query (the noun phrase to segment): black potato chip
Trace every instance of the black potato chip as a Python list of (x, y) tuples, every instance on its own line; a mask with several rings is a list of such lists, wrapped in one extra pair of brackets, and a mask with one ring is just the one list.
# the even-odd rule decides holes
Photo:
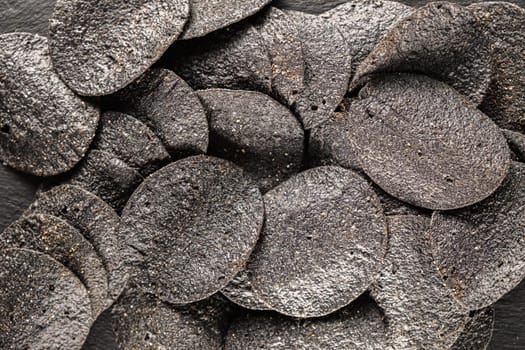
[(517, 161), (525, 162), (525, 135), (521, 133), (514, 131), (503, 129), (501, 130), (507, 141), (509, 145), (511, 151), (513, 152), (517, 159)]
[(170, 303), (183, 304), (201, 300), (219, 291), (242, 269), (257, 241), (263, 220), (264, 209), (261, 195), (256, 185), (245, 178), (242, 169), (227, 161), (207, 156), (194, 156), (177, 161), (150, 175), (132, 195), (122, 214), (120, 233), (133, 255), (130, 262), (132, 281), (145, 291), (153, 294), (162, 300)]
[(272, 0), (224, 0), (220, 1), (198, 0), (190, 0), (190, 18), (180, 39), (189, 39), (203, 36), (214, 31), (228, 26), (254, 14), (266, 5)]
[(292, 106), (296, 101), (303, 88), (305, 72), (305, 63), (303, 53), (303, 46), (299, 30), (300, 24), (295, 22), (293, 17), (274, 7), (270, 7), (255, 19), (255, 27), (261, 35), (270, 57), (272, 66), (272, 78), (271, 82), (272, 90), (272, 95), (277, 99), (288, 106)]
[(110, 94), (126, 86), (136, 79), (155, 63), (182, 32), (190, 13), (189, 0), (122, 0), (104, 1), (82, 0), (58, 0), (50, 22), (49, 32), (50, 40), (50, 51), (54, 66), (63, 81), (78, 94), (88, 96), (100, 96)]
[(385, 325), (377, 305), (370, 301), (359, 300), (359, 302), (335, 313), (322, 318), (298, 320), (271, 313), (249, 314), (234, 321), (227, 334), (225, 344), (225, 350), (249, 350), (262, 349), (285, 350), (299, 350), (322, 349), (341, 350), (386, 349), (387, 342)]
[(197, 91), (197, 93), (207, 111), (210, 130), (210, 141), (209, 154), (217, 156), (232, 161), (243, 168), (247, 175), (257, 183), (263, 193), (274, 187), (291, 175), (298, 172), (303, 165), (304, 141), (304, 134), (300, 123), (288, 109), (268, 96), (258, 92), (237, 90), (215, 89)]
[(414, 349), (437, 350), (449, 349), (459, 337), (465, 326), (468, 311), (460, 307), (453, 298), (435, 268), (429, 243), (425, 233), (428, 228), (429, 219), (425, 217), (406, 215), (408, 216), (392, 216), (388, 218), (389, 230), (389, 246), (386, 258), (386, 263), (379, 279), (371, 286), (371, 295), (384, 312), (388, 325), (389, 345), (395, 349)]
[(494, 307), (491, 306), (484, 309), (472, 312), (469, 315), (469, 319), (462, 333), (450, 350), (486, 350), (488, 347), (491, 340), (494, 327), (495, 317), (495, 312)]
[(131, 116), (117, 112), (108, 111), (102, 114), (98, 131), (91, 148), (93, 148), (113, 154), (130, 166), (138, 171), (145, 176), (157, 170), (165, 163), (169, 162), (170, 156), (160, 140), (145, 124)]
[(249, 259), (246, 266), (229, 282), (227, 286), (221, 289), (221, 293), (232, 302), (244, 308), (252, 310), (271, 310), (252, 290), (252, 271), (248, 268), (249, 264)]
[(436, 265), (456, 299), (469, 310), (476, 310), (491, 305), (519, 284), (525, 276), (525, 213), (523, 209), (525, 205), (525, 163), (513, 162), (509, 174), (500, 188), (491, 197), (473, 206), (452, 212), (435, 212), (432, 217), (431, 234), (433, 253)]
[(91, 316), (90, 302), (88, 293), (82, 283), (74, 274), (61, 264), (45, 254), (25, 249), (6, 249), (0, 251), (0, 319), (0, 348), (6, 350), (18, 350), (23, 349), (46, 350), (80, 349), (86, 338), (93, 320)]
[(387, 242), (386, 222), (380, 202), (370, 185), (356, 173), (337, 166), (326, 166), (307, 170), (291, 178), (264, 195), (266, 219), (259, 243), (250, 260), (249, 268), (253, 274), (252, 288), (257, 297), (272, 309), (293, 317), (318, 317), (326, 315), (347, 305), (360, 296), (379, 275), (386, 250)]
[(116, 300), (121, 293), (127, 282), (128, 276), (127, 271), (123, 262), (126, 258), (126, 253), (123, 240), (117, 236), (117, 230), (119, 223), (119, 218), (116, 212), (100, 198), (77, 186), (71, 185), (60, 185), (40, 194), (23, 215), (25, 216), (35, 213), (41, 213), (56, 216), (63, 219), (80, 231), (93, 246), (100, 257), (108, 274), (109, 295), (112, 301)]
[(60, 79), (54, 71), (49, 55), (47, 38), (27, 33), (12, 33), (0, 35), (0, 161), (18, 170), (40, 176), (52, 176), (68, 171), (80, 161), (86, 152), (95, 134), (99, 116), (97, 109), (76, 96)]
[(490, 84), (492, 72), (492, 62), (490, 44), (478, 19), (466, 8), (460, 5), (446, 2), (432, 2), (416, 10), (393, 26), (379, 42), (368, 56), (358, 67), (351, 84), (351, 89), (358, 87), (367, 75), (379, 73), (394, 72), (410, 72), (430, 75), (451, 85), (463, 95), (467, 97), (476, 105), (480, 104)]
[(223, 29), (201, 38), (185, 41), (180, 41), (174, 44), (164, 59), (165, 64), (183, 78), (194, 89), (221, 88), (254, 90), (265, 92), (271, 92), (272, 66), (270, 56), (262, 36), (251, 24), (241, 23)]
[(52, 257), (73, 272), (81, 281), (87, 289), (91, 303), (91, 307), (94, 319), (110, 305), (108, 295), (108, 277), (101, 259), (92, 246), (79, 231), (61, 219), (54, 216), (42, 214), (35, 214), (22, 217), (0, 233), (0, 249), (11, 248), (25, 248), (44, 253)]
[(142, 121), (160, 138), (167, 150), (173, 157), (177, 158), (195, 154), (205, 153), (208, 145), (208, 126), (204, 110), (197, 96), (184, 80), (171, 71), (164, 69), (155, 68), (148, 71), (139, 79), (111, 97), (115, 109), (123, 111)]
[(505, 2), (480, 2), (468, 7), (479, 20), (488, 37), (493, 49), (492, 55), (494, 67), (491, 83), (484, 99), (479, 108), (490, 117), (501, 127), (521, 131), (525, 131), (525, 9), (519, 6)]
[(453, 89), (444, 83), (425, 76), (408, 74), (392, 74), (374, 78), (359, 92), (360, 100), (354, 100), (351, 105), (354, 128), (350, 129), (350, 140), (353, 144), (363, 171), (378, 185), (389, 194), (407, 203), (432, 210), (443, 210), (459, 208), (474, 204), (489, 196), (499, 187), (507, 173), (510, 165), (510, 153), (504, 137), (497, 126), (493, 122)]
[(299, 24), (299, 34), (302, 41), (305, 64), (305, 71), (304, 88), (300, 91), (296, 102), (293, 107), (298, 116), (301, 120), (305, 129), (311, 129), (329, 118), (341, 102), (347, 90), (351, 72), (351, 58), (350, 49), (339, 28), (327, 20), (317, 16), (300, 12), (286, 11), (292, 20)]

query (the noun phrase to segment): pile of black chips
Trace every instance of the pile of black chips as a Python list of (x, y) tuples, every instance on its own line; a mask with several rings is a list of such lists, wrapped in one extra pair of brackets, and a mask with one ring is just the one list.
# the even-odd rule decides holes
[(525, 75), (525, 9), (505, 2), (478, 3), (467, 7), (445, 2), (432, 3), (417, 9), (391, 1), (349, 1), (318, 16), (271, 7), (270, 0), (228, 1), (171, 0), (127, 1), (59, 0), (50, 22), (49, 39), (23, 32), (0, 35), (0, 160), (12, 168), (47, 178), (37, 198), (20, 218), (0, 234), (0, 349), (81, 349), (95, 320), (109, 311), (118, 346), (123, 349), (487, 349), (495, 316), (492, 305), (525, 277)]

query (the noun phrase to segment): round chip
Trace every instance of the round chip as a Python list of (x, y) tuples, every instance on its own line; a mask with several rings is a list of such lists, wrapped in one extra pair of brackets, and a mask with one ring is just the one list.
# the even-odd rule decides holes
[(192, 88), (197, 89), (218, 88), (241, 89), (271, 92), (272, 63), (263, 38), (252, 25), (241, 23), (213, 33), (205, 37), (189, 41), (180, 41), (173, 45), (165, 59), (167, 66), (187, 81)]
[(26, 248), (44, 253), (54, 258), (74, 273), (86, 287), (91, 301), (91, 307), (94, 319), (109, 306), (108, 297), (107, 273), (100, 258), (91, 244), (84, 238), (82, 234), (66, 222), (56, 217), (43, 214), (34, 214), (19, 219), (0, 234), (0, 249), (11, 248)]
[(248, 267), (250, 263), (248, 260), (247, 266), (238, 273), (221, 292), (227, 299), (240, 306), (252, 310), (271, 310), (252, 290), (252, 272)]
[(337, 165), (349, 169), (357, 171), (361, 171), (357, 155), (350, 140), (351, 134), (350, 129), (352, 129), (354, 123), (348, 112), (344, 111), (339, 111), (332, 114), (330, 118), (310, 130), (308, 146), (308, 161), (311, 166), (332, 165)]
[(400, 20), (409, 15), (412, 11), (411, 7), (394, 1), (372, 0), (351, 0), (323, 13), (320, 16), (338, 25), (342, 33), (350, 48), (350, 54), (352, 58), (352, 76), (358, 65), (363, 61), (392, 26)]
[(525, 163), (513, 162), (508, 176), (496, 193), (482, 202), (468, 208), (451, 212), (435, 212), (432, 217), (431, 235), (434, 257), (437, 267), (457, 300), (468, 309), (475, 310), (491, 305), (519, 284), (525, 276), (525, 214), (523, 210), (525, 203)]
[(479, 108), (490, 117), (501, 127), (522, 131), (525, 127), (525, 33), (525, 8), (506, 2), (481, 2), (469, 6), (468, 10), (472, 11), (484, 29), (493, 49), (492, 55), (494, 66), (492, 80), (485, 98)]
[(145, 176), (153, 172), (169, 161), (170, 157), (160, 139), (144, 124), (140, 121), (128, 115), (117, 112), (106, 112), (101, 115), (101, 119), (98, 131), (92, 146), (93, 148), (113, 154), (130, 166), (138, 171)]
[(256, 182), (263, 193), (274, 187), (291, 175), (298, 172), (302, 166), (304, 149), (304, 133), (300, 123), (288, 109), (268, 96), (258, 92), (237, 90), (215, 89), (197, 91), (208, 115), (210, 131), (210, 142), (209, 153), (232, 161), (243, 168), (248, 176)]
[(46, 350), (80, 349), (86, 338), (92, 323), (90, 303), (87, 291), (78, 278), (70, 271), (58, 262), (44, 254), (24, 249), (6, 249), (0, 251), (0, 319), (0, 348), (6, 350), (18, 350), (23, 349)]
[(131, 265), (134, 281), (143, 289), (170, 303), (188, 303), (206, 298), (223, 288), (243, 267), (257, 241), (262, 224), (264, 211), (261, 195), (255, 184), (245, 179), (242, 169), (227, 161), (207, 156), (195, 156), (174, 162), (149, 176), (133, 194), (123, 212), (119, 233), (134, 254)]
[(95, 135), (99, 114), (95, 108), (82, 100), (66, 87), (55, 73), (49, 56), (47, 39), (41, 36), (25, 33), (0, 34), (0, 102), (0, 161), (18, 170), (40, 176), (48, 176), (60, 174), (71, 169), (82, 159)]
[(222, 338), (220, 320), (223, 311), (219, 310), (220, 305), (208, 300), (183, 307), (175, 307), (162, 302), (151, 296), (134, 293), (129, 293), (118, 301), (112, 310), (113, 315), (112, 323), (120, 349), (168, 349), (175, 350), (198, 349), (222, 349)]
[(109, 295), (112, 301), (116, 300), (121, 293), (127, 282), (128, 276), (127, 271), (123, 263), (126, 254), (122, 238), (117, 238), (117, 228), (119, 224), (119, 217), (111, 207), (100, 198), (77, 186), (69, 185), (60, 185), (46, 192), (41, 193), (23, 215), (27, 216), (33, 213), (41, 213), (56, 216), (65, 220), (74, 227), (91, 243), (101, 259), (107, 272), (108, 278)]
[(217, 1), (201, 0), (190, 0), (191, 15), (189, 20), (180, 39), (189, 39), (203, 36), (214, 31), (228, 26), (254, 14), (266, 5), (272, 0), (221, 0)]
[(121, 212), (131, 194), (140, 183), (142, 182), (143, 178), (138, 171), (128, 165), (113, 154), (104, 151), (96, 150), (91, 150), (66, 181), (64, 182), (69, 184), (78, 186), (83, 188), (99, 197), (112, 206), (117, 212)]
[(0, 2), (0, 33), (29, 32), (46, 36), (48, 32), (49, 19), (53, 11), (56, 1), (54, 0), (43, 0), (36, 2), (31, 2), (24, 0), (10, 0)]
[(502, 132), (505, 137), (510, 148), (517, 158), (518, 161), (525, 162), (525, 135), (521, 133), (509, 130), (501, 129)]
[(69, 87), (80, 95), (91, 96), (108, 95), (126, 86), (141, 75), (156, 62), (181, 33), (190, 13), (189, 0), (157, 0), (143, 1), (115, 0), (110, 2), (86, 0), (58, 0), (50, 24), (50, 51), (54, 66), (61, 78)]
[(139, 79), (124, 89), (112, 96), (116, 109), (121, 109), (143, 122), (160, 138), (167, 150), (173, 157), (178, 158), (195, 154), (205, 153), (208, 145), (208, 125), (205, 112), (197, 96), (187, 83), (171, 71), (163, 69), (151, 69)]
[(300, 92), (296, 102), (293, 107), (301, 120), (305, 129), (311, 129), (329, 118), (341, 102), (347, 90), (351, 72), (351, 62), (350, 49), (338, 27), (325, 19), (314, 15), (292, 11), (286, 11), (292, 20), (299, 24), (299, 34), (303, 44), (305, 67), (304, 89)]
[(1, 205), (0, 226), (0, 231), (2, 231), (20, 216), (26, 208), (30, 205), (34, 198), (38, 188), (39, 180), (27, 175), (19, 173), (1, 164), (0, 165), (0, 201)]
[(359, 163), (366, 174), (387, 193), (407, 203), (434, 210), (444, 210), (464, 207), (479, 202), (494, 192), (502, 182), (510, 167), (510, 153), (504, 137), (495, 124), (452, 88), (443, 83), (424, 76), (405, 74), (393, 74), (373, 79), (360, 91), (360, 100), (354, 100), (350, 108), (355, 127), (350, 129), (350, 139), (358, 156)]
[(351, 90), (361, 85), (364, 77), (371, 74), (390, 72), (413, 72), (431, 75), (449, 84), (477, 105), (481, 102), (490, 84), (492, 71), (492, 64), (490, 44), (482, 29), (479, 20), (466, 8), (460, 5), (446, 2), (434, 2), (426, 5), (416, 10), (393, 26), (379, 42), (368, 56), (358, 67), (352, 82), (350, 86)]
[(231, 326), (226, 337), (225, 350), (265, 349), (284, 350), (300, 350), (321, 349), (342, 350), (385, 349), (387, 339), (385, 327), (380, 312), (375, 304), (370, 301), (362, 301), (327, 317), (305, 320), (296, 320), (279, 315), (269, 313), (249, 314), (236, 320)]
[(387, 245), (386, 224), (381, 205), (373, 190), (365, 180), (352, 171), (333, 166), (327, 166), (310, 169), (295, 176), (265, 194), (266, 221), (262, 234), (249, 266), (253, 274), (252, 288), (257, 296), (273, 310), (295, 317), (317, 317), (326, 315), (350, 303), (362, 294), (379, 274)]
[(434, 266), (430, 249), (425, 232), (428, 228), (428, 218), (417, 216), (392, 216), (388, 218), (389, 234), (389, 248), (386, 258), (386, 263), (377, 282), (371, 288), (371, 294), (385, 314), (388, 325), (389, 343), (394, 349), (419, 349), (438, 350), (449, 349), (458, 338), (463, 330), (467, 320), (466, 315), (467, 311), (461, 308), (453, 299)]
[(288, 106), (292, 106), (296, 101), (303, 88), (305, 69), (305, 63), (303, 53), (303, 45), (300, 36), (299, 29), (299, 24), (295, 22), (293, 17), (289, 16), (284, 12), (274, 7), (269, 7), (266, 11), (255, 19), (255, 27), (261, 35), (270, 57), (272, 66), (272, 79), (271, 83), (272, 91), (272, 95), (280, 101)]
[(491, 340), (494, 327), (495, 317), (494, 307), (488, 307), (478, 311), (472, 312), (463, 332), (453, 345), (451, 350), (486, 350), (488, 347)]

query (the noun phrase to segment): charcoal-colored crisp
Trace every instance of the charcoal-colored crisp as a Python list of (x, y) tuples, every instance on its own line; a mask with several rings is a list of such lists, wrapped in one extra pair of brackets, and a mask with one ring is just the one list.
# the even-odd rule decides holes
[(252, 273), (248, 266), (250, 264), (248, 259), (246, 266), (230, 281), (226, 287), (221, 290), (221, 292), (227, 299), (240, 306), (252, 310), (271, 310), (252, 290)]
[(513, 161), (509, 174), (502, 185), (494, 195), (475, 205), (461, 210), (450, 212), (435, 212), (432, 217), (431, 234), (433, 252), (437, 267), (457, 300), (468, 309), (475, 310), (491, 305), (519, 284), (525, 276), (525, 215), (523, 209), (525, 205), (525, 164)]
[(272, 78), (271, 83), (272, 91), (272, 95), (287, 106), (291, 106), (295, 103), (304, 84), (305, 68), (305, 63), (303, 53), (303, 46), (299, 30), (300, 24), (295, 22), (293, 17), (274, 7), (270, 7), (255, 19), (255, 27), (261, 35), (271, 60), (272, 68)]
[(124, 350), (133, 349), (168, 349), (175, 350), (198, 349), (221, 349), (223, 341), (221, 331), (221, 319), (225, 311), (225, 306), (217, 299), (213, 297), (204, 301), (180, 307), (166, 304), (150, 295), (143, 294), (133, 291), (123, 296), (113, 308), (112, 324), (120, 349)]
[(351, 71), (351, 62), (350, 49), (339, 28), (327, 20), (317, 16), (301, 12), (287, 11), (292, 20), (299, 24), (299, 34), (302, 41), (305, 64), (305, 71), (304, 88), (299, 93), (294, 109), (301, 120), (305, 129), (311, 129), (329, 118), (343, 99), (348, 87)]
[(127, 282), (128, 274), (123, 261), (126, 255), (122, 238), (117, 237), (117, 230), (119, 223), (119, 217), (111, 207), (100, 198), (77, 186), (69, 185), (60, 185), (40, 194), (23, 215), (27, 216), (35, 212), (60, 217), (79, 230), (93, 246), (100, 257), (108, 274), (109, 296), (113, 302), (121, 293)]
[(306, 320), (298, 320), (271, 313), (249, 314), (234, 321), (227, 334), (225, 344), (225, 350), (253, 350), (257, 349), (288, 350), (332, 349), (337, 350), (375, 350), (386, 349), (387, 342), (385, 325), (379, 310), (373, 302), (365, 300), (359, 302), (326, 317)]
[(511, 150), (516, 157), (518, 161), (525, 162), (525, 135), (519, 132), (503, 129), (502, 128), (502, 132), (506, 139)]
[(377, 277), (380, 271), (387, 245), (386, 224), (380, 202), (373, 190), (366, 181), (354, 172), (334, 165), (310, 169), (295, 176), (265, 194), (264, 199), (266, 218), (260, 241), (250, 260), (249, 267), (253, 274), (252, 288), (257, 297), (274, 310), (293, 317), (317, 317), (326, 315), (347, 305), (361, 295)]
[(387, 193), (407, 203), (434, 210), (443, 210), (464, 207), (483, 200), (497, 189), (508, 172), (510, 164), (510, 153), (504, 137), (497, 126), (485, 115), (479, 111), (466, 99), (446, 84), (422, 75), (402, 74), (393, 74), (375, 78), (360, 91), (360, 100), (354, 100), (351, 105), (353, 119), (355, 127), (351, 129), (351, 140), (358, 155), (359, 163), (366, 174)]
[(18, 170), (40, 176), (50, 176), (65, 172), (74, 167), (85, 154), (95, 134), (99, 115), (97, 109), (82, 100), (66, 87), (55, 73), (49, 56), (47, 39), (41, 36), (25, 33), (0, 34), (0, 156), (0, 161)]
[(460, 307), (452, 297), (435, 268), (429, 243), (425, 233), (428, 228), (429, 218), (417, 216), (392, 216), (388, 218), (389, 232), (389, 246), (386, 258), (386, 263), (377, 282), (371, 288), (371, 294), (385, 314), (386, 320), (388, 324), (389, 344), (393, 349), (419, 349), (438, 350), (449, 349), (459, 337), (465, 326), (468, 311)]
[(152, 0), (148, 1), (134, 0), (95, 1), (91, 0), (58, 0), (49, 26), (50, 44), (50, 51), (54, 66), (61, 78), (69, 87), (80, 95), (91, 96), (108, 95), (126, 86), (145, 72), (151, 65), (155, 63), (182, 32), (190, 13), (189, 0)]
[(0, 165), (0, 203), (2, 203), (1, 207), (0, 224), (0, 231), (2, 231), (20, 216), (26, 208), (30, 205), (34, 198), (40, 182), (39, 179), (20, 173), (1, 164)]
[(521, 131), (525, 130), (525, 30), (525, 9), (517, 5), (506, 2), (479, 2), (468, 7), (480, 22), (493, 48), (492, 54), (494, 69), (491, 82), (485, 98), (479, 107), (501, 127)]
[(154, 294), (162, 300), (172, 303), (184, 304), (204, 299), (220, 290), (242, 269), (257, 241), (262, 224), (264, 212), (262, 197), (256, 185), (246, 179), (242, 170), (231, 162), (208, 156), (194, 156), (177, 161), (161, 169), (148, 177), (132, 195), (122, 214), (120, 233), (133, 255), (130, 264), (133, 281), (143, 290)]
[(106, 271), (100, 258), (93, 247), (79, 231), (58, 217), (42, 214), (33, 214), (19, 219), (3, 231), (0, 235), (0, 249), (11, 248), (25, 248), (41, 252), (49, 255), (73, 272), (86, 287), (91, 301), (91, 307), (94, 320), (108, 305), (108, 280)]
[(197, 93), (207, 111), (210, 130), (210, 142), (209, 153), (222, 158), (230, 160), (243, 168), (248, 176), (256, 182), (263, 193), (274, 187), (291, 175), (298, 172), (302, 166), (304, 149), (304, 133), (300, 123), (288, 109), (268, 96), (258, 92), (237, 90), (215, 89), (197, 91)]
[(112, 206), (117, 212), (121, 212), (131, 194), (136, 188), (142, 182), (143, 178), (138, 171), (128, 165), (113, 154), (104, 151), (96, 150), (91, 150), (87, 155), (71, 174), (63, 183), (79, 186), (96, 195)]
[(91, 315), (90, 302), (88, 293), (80, 280), (69, 270), (57, 261), (42, 253), (24, 249), (6, 249), (0, 251), (0, 322), (0, 348), (6, 350), (18, 350), (23, 349), (46, 350), (80, 349), (86, 338), (93, 320)]
[(266, 5), (272, 0), (222, 0), (218, 1), (200, 0), (190, 0), (191, 16), (180, 39), (189, 39), (203, 36), (214, 31), (228, 26), (254, 14)]
[(111, 153), (145, 176), (155, 171), (170, 160), (170, 156), (163, 145), (160, 139), (147, 126), (137, 119), (131, 116), (117, 112), (109, 111), (102, 114), (98, 131), (92, 146), (93, 148)]
[(48, 32), (49, 19), (53, 11), (56, 1), (54, 0), (43, 0), (36, 2), (31, 2), (24, 0), (10, 0), (0, 2), (0, 33), (29, 32), (46, 36)]
[(197, 96), (184, 80), (169, 70), (156, 68), (148, 71), (139, 79), (124, 89), (112, 96), (115, 107), (129, 114), (145, 123), (161, 140), (169, 153), (176, 158), (196, 154), (205, 153), (208, 145), (208, 126), (204, 110)]
[(344, 109), (333, 113), (327, 120), (310, 130), (308, 146), (308, 162), (310, 166), (329, 165), (337, 165), (349, 169), (357, 171), (361, 170), (356, 153), (350, 140), (351, 134), (349, 130), (354, 127), (354, 122), (350, 113)]
[(481, 310), (470, 312), (468, 321), (463, 331), (450, 350), (486, 350), (488, 347), (491, 340), (494, 327), (495, 317), (495, 312), (494, 307), (490, 306)]
[(479, 21), (470, 10), (460, 5), (446, 2), (432, 2), (416, 10), (393, 26), (379, 42), (368, 56), (358, 67), (351, 84), (351, 89), (360, 86), (366, 75), (389, 72), (408, 72), (421, 73), (432, 76), (449, 84), (477, 105), (481, 102), (489, 86), (492, 73), (492, 63), (489, 39), (483, 34), (483, 30)]
[(220, 88), (255, 90), (266, 92), (271, 92), (272, 65), (270, 57), (263, 38), (259, 32), (250, 24), (243, 23), (234, 25), (213, 33), (205, 37), (186, 41), (180, 41), (173, 45), (165, 59), (166, 65), (187, 81), (190, 86), (195, 89)]
[(392, 26), (405, 17), (411, 14), (412, 8), (399, 2), (383, 0), (351, 0), (340, 5), (321, 14), (320, 16), (338, 25), (342, 33), (350, 48), (350, 54), (352, 58), (352, 75), (357, 67), (369, 54)]

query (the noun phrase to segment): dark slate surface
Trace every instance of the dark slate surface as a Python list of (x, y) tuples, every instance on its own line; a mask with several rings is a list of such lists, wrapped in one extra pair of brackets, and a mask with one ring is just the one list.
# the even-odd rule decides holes
[[(489, 350), (525, 350), (525, 280), (515, 289), (502, 298), (496, 305), (496, 318), (495, 329)], [(0, 0), (0, 33), (19, 31), (26, 31), (43, 34), (47, 32), (47, 19), (54, 6), (54, 0)], [(38, 184), (38, 180), (9, 170), (0, 164), (0, 229), (18, 217), (32, 199)], [(108, 313), (104, 313), (95, 324), (85, 345), (83, 350), (116, 350), (116, 346), (111, 333)], [(276, 0), (275, 3), (291, 6), (297, 9), (313, 12), (319, 12), (344, 2), (344, 0)], [(418, 6), (428, 2), (423, 0), (404, 0), (403, 2), (410, 5)], [(511, 0), (513, 2), (525, 7), (525, 0)], [(476, 1), (459, 0), (458, 3), (471, 3)]]

